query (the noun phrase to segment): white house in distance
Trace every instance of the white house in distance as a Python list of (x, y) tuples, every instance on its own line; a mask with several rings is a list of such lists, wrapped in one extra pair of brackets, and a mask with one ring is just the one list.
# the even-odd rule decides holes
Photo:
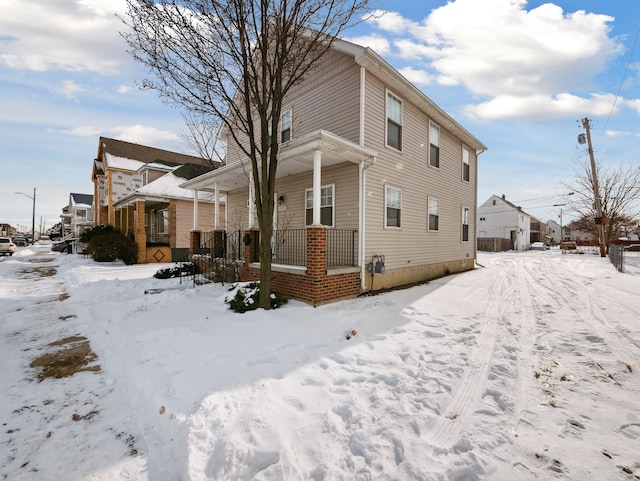
[(560, 243), (562, 239), (561, 227), (558, 223), (553, 220), (548, 220), (546, 224), (547, 232), (547, 238), (550, 240), (551, 244), (556, 245)]
[(477, 209), (477, 214), (478, 238), (495, 238), (510, 239), (513, 250), (523, 251), (529, 249), (531, 236), (531, 216), (522, 210), (521, 208), (506, 200), (505, 195), (499, 196), (493, 195)]

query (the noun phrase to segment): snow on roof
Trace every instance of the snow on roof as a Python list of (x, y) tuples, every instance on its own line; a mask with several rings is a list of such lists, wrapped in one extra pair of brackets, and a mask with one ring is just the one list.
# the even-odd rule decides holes
[[(183, 177), (179, 177), (172, 173), (168, 173), (138, 189), (131, 195), (150, 195), (174, 198), (190, 199), (194, 199), (194, 191), (190, 189), (185, 189), (178, 186), (186, 181)], [(198, 198), (201, 200), (207, 200), (214, 201), (215, 197), (214, 194), (206, 192), (200, 192)]]
[(108, 167), (117, 169), (126, 170), (136, 171), (146, 164), (136, 160), (120, 157), (118, 157), (108, 153), (105, 153), (105, 157), (106, 163)]

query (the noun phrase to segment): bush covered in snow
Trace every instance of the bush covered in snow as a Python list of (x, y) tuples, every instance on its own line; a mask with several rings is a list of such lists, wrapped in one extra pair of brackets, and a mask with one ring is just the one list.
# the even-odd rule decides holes
[[(234, 312), (242, 313), (257, 309), (259, 305), (260, 287), (259, 283), (254, 282), (247, 284), (236, 284), (232, 286), (230, 290), (231, 294), (226, 297), (225, 301)], [(287, 303), (288, 299), (281, 294), (272, 292), (270, 296), (272, 309), (277, 308)]]

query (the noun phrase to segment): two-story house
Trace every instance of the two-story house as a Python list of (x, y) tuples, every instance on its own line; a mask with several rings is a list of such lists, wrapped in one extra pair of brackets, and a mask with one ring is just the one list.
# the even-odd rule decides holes
[[(476, 256), (476, 202), (478, 155), (487, 149), (484, 145), (371, 49), (338, 40), (308, 77), (291, 91), (286, 100), (281, 122), (274, 225), (272, 283), (273, 289), (314, 304), (357, 295), (365, 291), (393, 288), (472, 269)], [(253, 186), (245, 172), (252, 167), (226, 131), (227, 150), (225, 166), (185, 183), (183, 187), (227, 194), (227, 228), (247, 231), (242, 275), (244, 280), (258, 279), (257, 234)]]
[[(521, 207), (514, 204), (506, 199), (505, 195), (499, 196), (493, 195), (478, 208), (477, 213), (478, 238), (482, 238), (509, 239), (511, 249), (521, 251), (529, 249), (531, 242), (531, 231), (532, 221), (537, 227), (542, 223), (523, 211)], [(537, 241), (539, 231), (536, 231), (535, 236)]]
[(94, 202), (97, 225), (112, 225), (133, 238), (138, 246), (137, 263), (168, 262), (184, 258), (190, 247), (190, 232), (194, 225), (194, 203), (200, 204), (197, 216), (201, 227), (208, 231), (224, 225), (224, 207), (220, 208), (221, 202), (215, 203), (211, 194), (204, 192), (200, 193), (194, 202), (194, 191), (180, 188), (179, 184), (214, 169), (219, 164), (201, 158), (118, 140), (101, 137), (99, 141), (98, 154), (94, 162), (92, 177), (94, 184)]
[(63, 208), (63, 212), (61, 216), (61, 236), (69, 235), (74, 238), (78, 238), (82, 233), (86, 229), (93, 226), (93, 195), (87, 194), (71, 193), (69, 196), (69, 204)]

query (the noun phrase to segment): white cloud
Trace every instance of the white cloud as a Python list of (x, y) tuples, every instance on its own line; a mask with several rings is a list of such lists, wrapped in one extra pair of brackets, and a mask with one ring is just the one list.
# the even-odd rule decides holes
[[(530, 102), (533, 98), (546, 99), (544, 103), (555, 115), (564, 110), (573, 112), (572, 104), (583, 103), (600, 105), (600, 100), (588, 99), (577, 100), (580, 94), (587, 95), (593, 78), (604, 70), (608, 62), (622, 52), (622, 45), (609, 36), (613, 17), (582, 11), (567, 13), (560, 7), (549, 2), (527, 11), (526, 0), (455, 0), (434, 10), (422, 22), (412, 22), (395, 13), (381, 14), (368, 22), (393, 37), (394, 56), (410, 62), (413, 68), (431, 72), (438, 83), (445, 85), (463, 85), (474, 95), (489, 98), (486, 102), (469, 109), (498, 119), (501, 115), (516, 116), (518, 111), (538, 110)], [(520, 108), (507, 108), (508, 102), (516, 102)]]
[(346, 39), (349, 41), (356, 44), (364, 47), (368, 47), (372, 49), (377, 53), (383, 55), (388, 55), (391, 51), (391, 47), (389, 41), (385, 37), (378, 35), (366, 35), (368, 36), (363, 36)]
[(106, 74), (114, 74), (123, 62), (129, 61), (124, 42), (118, 32), (125, 27), (115, 15), (124, 13), (126, 5), (125, 0), (80, 0), (76, 1), (62, 0), (4, 0), (2, 7), (2, 14), (0, 18), (0, 31), (4, 37), (0, 44), (0, 63), (15, 69), (41, 71), (55, 70), (78, 71), (91, 71)]
[(123, 94), (127, 93), (132, 90), (130, 86), (123, 85), (120, 85), (117, 90), (118, 93)]
[(399, 70), (399, 72), (411, 82), (415, 85), (420, 86), (425, 86), (431, 84), (433, 80), (432, 76), (428, 72), (424, 70), (420, 70), (410, 67), (406, 67)]
[(622, 131), (606, 130), (605, 133), (608, 137), (623, 137), (627, 136), (634, 135), (632, 132), (626, 131)]
[(587, 112), (594, 116), (607, 116), (611, 110), (615, 98), (614, 94), (600, 95), (594, 94), (589, 99), (566, 93), (562, 93), (552, 96), (541, 94), (536, 94), (528, 96), (520, 96), (500, 95), (480, 104), (467, 106), (464, 110), (467, 116), (488, 120), (496, 119), (525, 118), (532, 120), (548, 120), (573, 116), (579, 116)]
[(87, 126), (82, 126), (71, 129), (65, 130), (60, 130), (57, 132), (64, 134), (85, 137), (91, 137), (99, 135), (101, 132), (101, 130), (93, 127)]
[(77, 94), (85, 90), (79, 85), (75, 82), (71, 80), (65, 80), (57, 90), (57, 91), (61, 93), (66, 97), (71, 99), (75, 99)]
[(153, 127), (137, 124), (135, 125), (118, 126), (108, 129), (112, 134), (111, 136), (120, 140), (151, 146), (158, 146), (163, 144), (172, 143), (179, 140), (179, 137), (176, 133), (158, 129)]

